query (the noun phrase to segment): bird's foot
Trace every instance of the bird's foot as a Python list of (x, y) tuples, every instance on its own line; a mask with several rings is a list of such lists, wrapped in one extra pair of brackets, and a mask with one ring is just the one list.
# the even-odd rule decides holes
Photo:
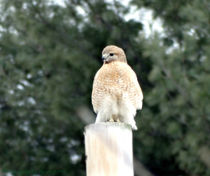
[(113, 122), (115, 121), (111, 118), (107, 121), (109, 122)]
[(121, 122), (119, 118), (118, 119), (117, 117), (116, 122)]

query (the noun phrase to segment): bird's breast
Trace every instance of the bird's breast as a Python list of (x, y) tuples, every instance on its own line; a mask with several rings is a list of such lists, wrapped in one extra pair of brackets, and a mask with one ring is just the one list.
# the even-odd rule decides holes
[[(99, 73), (97, 76), (98, 84), (102, 85), (100, 87), (110, 94), (118, 97), (122, 96), (122, 92), (125, 92), (128, 88), (128, 78), (126, 73), (122, 67), (121, 64), (107, 64), (103, 65), (99, 72)], [(123, 65), (124, 67), (124, 62)]]

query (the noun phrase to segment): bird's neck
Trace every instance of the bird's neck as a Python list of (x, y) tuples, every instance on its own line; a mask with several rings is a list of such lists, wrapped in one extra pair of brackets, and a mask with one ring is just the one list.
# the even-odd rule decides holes
[(113, 64), (121, 62), (126, 63), (128, 62), (125, 60), (110, 60), (112, 61), (104, 62), (104, 64)]

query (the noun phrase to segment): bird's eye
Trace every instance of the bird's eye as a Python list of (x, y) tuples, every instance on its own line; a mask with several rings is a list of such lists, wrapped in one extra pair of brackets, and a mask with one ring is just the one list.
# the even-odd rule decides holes
[(112, 53), (110, 53), (110, 56), (114, 56), (114, 54)]

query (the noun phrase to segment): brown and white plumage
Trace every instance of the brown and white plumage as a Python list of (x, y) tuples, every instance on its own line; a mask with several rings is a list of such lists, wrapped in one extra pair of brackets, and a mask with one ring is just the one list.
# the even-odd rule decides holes
[(137, 129), (136, 124), (134, 118), (137, 109), (142, 109), (142, 105), (143, 95), (135, 73), (132, 69), (127, 63), (126, 57), (124, 51), (120, 48), (114, 45), (106, 46), (102, 52), (102, 56), (104, 63), (98, 71), (95, 76), (93, 84), (92, 97), (92, 103), (94, 111), (97, 113), (96, 123), (100, 122), (113, 121), (118, 121), (127, 123), (131, 125), (133, 129)]

